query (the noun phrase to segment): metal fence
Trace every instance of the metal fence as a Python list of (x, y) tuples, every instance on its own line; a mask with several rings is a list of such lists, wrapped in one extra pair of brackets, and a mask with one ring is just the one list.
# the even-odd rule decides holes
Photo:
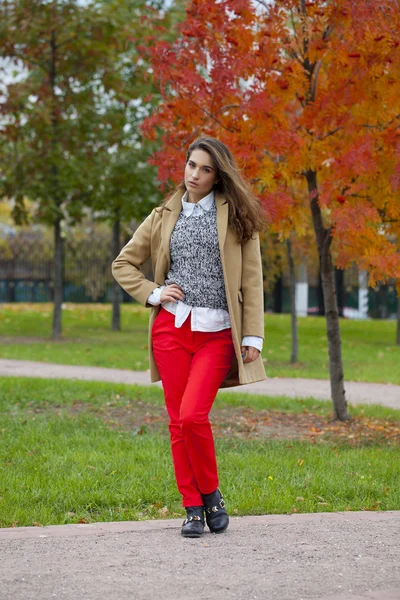
[[(12, 235), (0, 239), (0, 302), (53, 302), (53, 295), (54, 246), (52, 240), (34, 232)], [(112, 282), (111, 265), (113, 258), (111, 247), (111, 234), (107, 232), (97, 232), (91, 236), (65, 238), (64, 243), (64, 302), (112, 302)], [(394, 283), (379, 286), (374, 290), (368, 289), (369, 316), (373, 318), (396, 318), (397, 300)], [(341, 274), (341, 281), (337, 281), (337, 296), (340, 309), (358, 307), (358, 298), (357, 271), (350, 269)], [(278, 282), (273, 292), (265, 297), (265, 308), (274, 312), (290, 312), (290, 307), (288, 282), (284, 275)], [(309, 277), (308, 314), (322, 314), (322, 290), (316, 278)], [(143, 269), (147, 277), (152, 277), (150, 264), (148, 262)], [(132, 298), (123, 291), (123, 302), (133, 302)]]
[[(44, 302), (53, 300), (54, 280), (54, 264), (53, 260), (54, 246), (51, 240), (32, 236), (10, 236), (1, 240), (0, 249), (0, 302)], [(104, 302), (111, 301), (111, 288), (112, 284), (111, 263), (113, 259), (111, 248), (111, 236), (103, 234), (87, 239), (64, 239), (64, 302)]]

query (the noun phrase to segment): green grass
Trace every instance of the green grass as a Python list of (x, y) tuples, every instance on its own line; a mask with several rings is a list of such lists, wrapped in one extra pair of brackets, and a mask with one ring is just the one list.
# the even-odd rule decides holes
[[(126, 412), (140, 405), (142, 416), (163, 403), (161, 391), (156, 388), (118, 385), (102, 383), (5, 378), (0, 380), (0, 526), (130, 520), (179, 516), (183, 513), (173, 474), (166, 423), (155, 431), (126, 418)], [(371, 442), (355, 446), (344, 440), (306, 441), (241, 438), (233, 436), (216, 438), (221, 484), (232, 514), (244, 515), (253, 514), (355, 510), (400, 510), (400, 473), (398, 444), (383, 440), (376, 444)], [(301, 401), (286, 399), (219, 394), (215, 408), (234, 408), (239, 404), (254, 410), (286, 411), (295, 419), (309, 409), (324, 416), (330, 413), (330, 404), (313, 399)], [(353, 415), (366, 413), (400, 424), (400, 411), (368, 406), (352, 408)]]
[[(148, 370), (147, 345), (147, 328), (149, 312), (138, 305), (124, 305), (122, 309), (122, 332), (110, 332), (111, 309), (109, 305), (77, 305), (69, 304), (63, 312), (63, 341), (55, 343), (50, 340), (52, 312), (51, 304), (15, 304), (0, 306), (0, 357), (67, 364), (99, 366), (138, 370)], [(395, 345), (396, 322), (387, 320), (353, 321), (341, 319), (342, 346), (345, 376), (346, 380), (400, 384), (400, 346)], [(289, 315), (269, 315), (265, 316), (265, 342), (263, 352), (267, 373), (270, 377), (299, 377), (328, 378), (328, 353), (324, 318), (318, 317), (299, 318), (299, 362), (296, 366), (289, 363), (291, 343)]]

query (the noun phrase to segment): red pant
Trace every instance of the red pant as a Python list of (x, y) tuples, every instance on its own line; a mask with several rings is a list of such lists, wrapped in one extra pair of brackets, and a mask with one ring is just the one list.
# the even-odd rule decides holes
[(203, 504), (200, 493), (206, 494), (214, 492), (218, 486), (218, 476), (213, 436), (208, 416), (220, 385), (228, 372), (234, 356), (231, 329), (227, 329), (217, 332), (191, 332), (190, 315), (180, 329), (174, 326), (175, 316), (162, 308), (153, 325), (152, 334), (153, 352), (163, 385), (166, 406), (170, 419), (169, 425), (172, 454), (178, 488), (183, 497), (182, 502), (183, 506), (198, 506)]

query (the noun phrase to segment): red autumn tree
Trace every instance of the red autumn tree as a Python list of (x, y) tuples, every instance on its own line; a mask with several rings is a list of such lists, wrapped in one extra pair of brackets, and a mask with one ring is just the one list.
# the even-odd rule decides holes
[(182, 180), (182, 153), (198, 134), (216, 135), (231, 148), (264, 205), (270, 227), (286, 235), (311, 215), (319, 256), (326, 315), (332, 397), (336, 417), (342, 420), (349, 418), (345, 394), (339, 323), (334, 283), (333, 256), (338, 266), (344, 268), (354, 261), (360, 269), (368, 271), (371, 285), (392, 277), (399, 280), (400, 268), (400, 76), (400, 15), (397, 5), (390, 0), (339, 0), (307, 2), (303, 0), (258, 1), (242, 0), (193, 0), (188, 7), (175, 44), (158, 43), (150, 47), (154, 76), (164, 97), (164, 104), (145, 122), (145, 131), (150, 137), (162, 136), (162, 150), (153, 157), (162, 182)]

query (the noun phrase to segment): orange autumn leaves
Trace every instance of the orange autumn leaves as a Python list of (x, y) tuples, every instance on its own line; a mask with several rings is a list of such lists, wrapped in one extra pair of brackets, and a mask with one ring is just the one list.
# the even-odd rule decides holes
[(374, 2), (345, 0), (303, 3), (293, 0), (282, 0), (278, 3), (252, 3), (246, 0), (195, 0), (189, 4), (175, 43), (150, 45), (147, 51), (164, 103), (144, 122), (143, 131), (149, 138), (161, 134), (162, 149), (152, 157), (162, 182), (182, 180), (182, 155), (191, 141), (200, 134), (216, 135), (230, 147), (264, 205), (271, 228), (286, 235), (294, 229), (301, 237), (306, 231), (305, 223), (309, 220), (309, 200), (304, 173), (311, 168), (317, 173), (318, 190), (325, 226), (332, 231), (337, 264), (344, 267), (355, 261), (369, 272), (371, 284), (392, 277), (400, 279), (400, 14), (392, 2), (380, 0)]

